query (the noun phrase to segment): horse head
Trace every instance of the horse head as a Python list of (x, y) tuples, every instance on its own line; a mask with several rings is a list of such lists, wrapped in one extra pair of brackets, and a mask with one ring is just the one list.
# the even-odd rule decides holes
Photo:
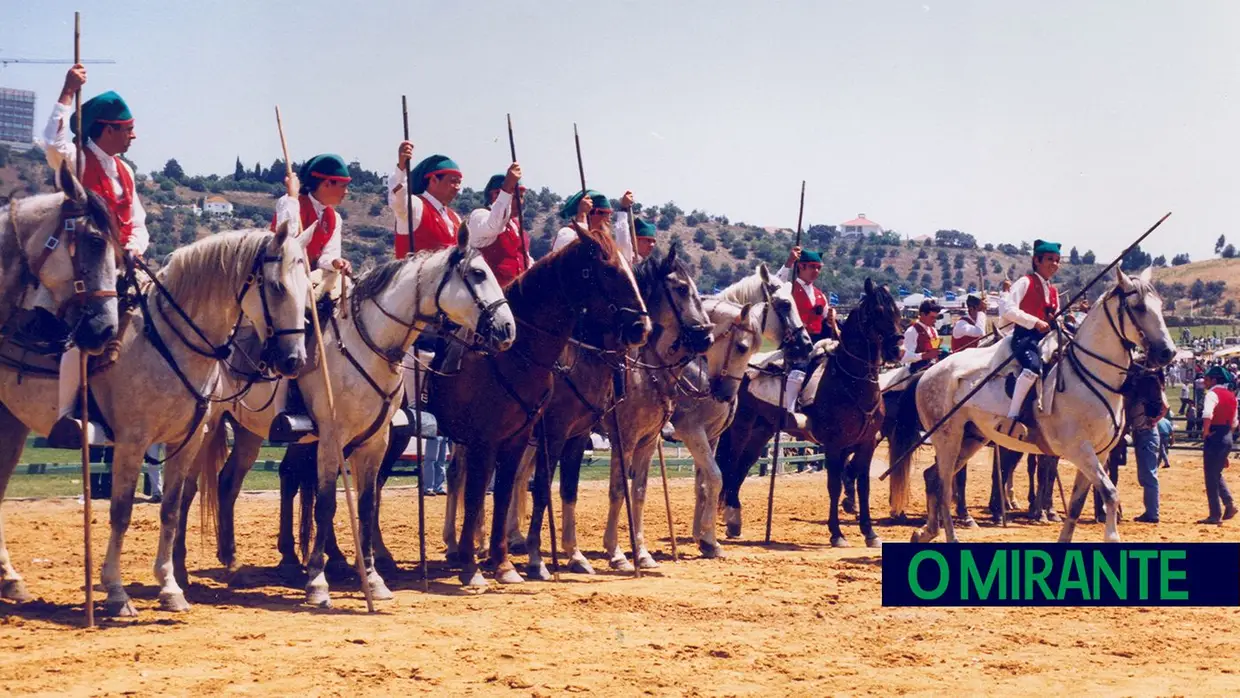
[(662, 355), (682, 348), (691, 354), (701, 354), (711, 346), (713, 326), (703, 307), (695, 282), (678, 257), (678, 246), (673, 244), (667, 256), (661, 256), (657, 248), (640, 264), (636, 274), (640, 291), (650, 311), (655, 328), (657, 351)]
[(491, 350), (502, 352), (511, 347), (516, 337), (516, 320), (496, 277), (481, 254), (469, 244), (470, 232), (463, 222), (458, 231), (457, 243), (448, 253), (436, 296), (437, 309), (452, 322), (474, 331)]
[(307, 356), (305, 345), (306, 312), (310, 291), (308, 261), (302, 244), (295, 234), (290, 234), (288, 222), (284, 222), (278, 228), (276, 234), (269, 234), (253, 259), (246, 289), (240, 297), (241, 310), (251, 321), (259, 335), (266, 338), (265, 355), (270, 358), (270, 365), (280, 374), (286, 377), (295, 377), (303, 369)]
[(638, 288), (632, 267), (616, 246), (610, 232), (596, 229), (588, 231), (577, 230), (579, 241), (578, 249), (571, 253), (579, 257), (574, 265), (581, 281), (575, 279), (565, 285), (577, 295), (578, 288), (584, 289), (573, 301), (579, 304), (580, 311), (594, 323), (611, 329), (624, 345), (639, 346), (645, 344), (652, 327), (648, 311)]
[(711, 377), (710, 390), (712, 397), (722, 403), (735, 399), (751, 357), (761, 346), (763, 335), (763, 324), (770, 324), (769, 313), (764, 311), (760, 313), (753, 304), (738, 305), (730, 301), (717, 299), (708, 302), (712, 305), (710, 314), (717, 330), (722, 330), (707, 352), (707, 370)]
[(25, 265), (51, 297), (54, 308), (72, 330), (74, 342), (87, 353), (98, 353), (116, 334), (119, 319), (116, 286), (120, 249), (114, 217), (100, 196), (86, 190), (75, 175), (69, 161), (62, 161), (58, 174), (61, 193), (58, 207), (54, 205), (58, 195), (52, 194), (27, 200), (10, 204), (9, 212), (16, 243)]
[(882, 361), (894, 361), (898, 359), (901, 351), (902, 337), (899, 311), (895, 301), (885, 285), (876, 286), (868, 276), (864, 285), (864, 292), (861, 303), (850, 314), (841, 333), (848, 334), (850, 329), (855, 328), (862, 333), (868, 343), (879, 347), (879, 356)]
[[(1146, 368), (1156, 369), (1169, 364), (1175, 357), (1176, 347), (1163, 318), (1161, 297), (1151, 282), (1152, 268), (1148, 267), (1139, 275), (1133, 278), (1117, 268), (1117, 284), (1101, 305), (1112, 326), (1128, 348), (1140, 347), (1145, 355)], [(1114, 316), (1110, 305), (1115, 304)]]
[(808, 356), (813, 349), (813, 342), (796, 308), (792, 295), (792, 284), (783, 284), (771, 279), (766, 263), (761, 263), (758, 269), (766, 304), (774, 313), (764, 313), (763, 335), (780, 343), (780, 349), (784, 351), (785, 355), (793, 359), (800, 359)]

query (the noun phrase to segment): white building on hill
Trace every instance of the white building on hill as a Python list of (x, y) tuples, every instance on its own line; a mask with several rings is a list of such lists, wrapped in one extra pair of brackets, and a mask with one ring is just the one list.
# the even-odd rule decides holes
[(226, 199), (220, 196), (211, 196), (206, 199), (203, 209), (206, 214), (231, 215), (234, 210), (233, 205)]
[(883, 232), (880, 225), (866, 218), (866, 214), (862, 213), (856, 218), (839, 225), (838, 228), (842, 238), (861, 237), (865, 237), (871, 234), (879, 235)]

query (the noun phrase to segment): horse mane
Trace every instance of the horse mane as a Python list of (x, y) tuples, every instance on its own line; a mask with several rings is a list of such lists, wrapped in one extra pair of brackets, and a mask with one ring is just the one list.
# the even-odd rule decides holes
[(762, 302), (766, 300), (763, 290), (763, 284), (760, 274), (755, 272), (731, 284), (714, 296), (741, 305)]
[(658, 286), (662, 279), (670, 270), (665, 268), (665, 257), (657, 247), (633, 270), (639, 291), (648, 305), (656, 299)]
[[(231, 306), (236, 303), (235, 294), (253, 268), (256, 257), (264, 252), (274, 235), (266, 230), (251, 229), (220, 233), (204, 238), (173, 252), (157, 276), (169, 292), (189, 315), (194, 316), (199, 307), (216, 305)], [(264, 282), (278, 287), (280, 280), (267, 278)], [(294, 261), (286, 258), (282, 261), (286, 267)], [(204, 283), (209, 278), (213, 283)]]
[[(579, 238), (557, 250), (551, 252), (537, 260), (526, 272), (516, 277), (505, 290), (505, 294), (511, 304), (516, 301), (527, 297), (541, 297), (549, 292), (551, 288), (560, 286), (558, 281), (552, 282), (554, 271), (560, 268), (560, 259), (575, 254), (580, 245)], [(602, 249), (604, 262), (611, 262), (619, 258), (619, 251), (611, 234), (601, 229), (594, 229), (584, 234)]]

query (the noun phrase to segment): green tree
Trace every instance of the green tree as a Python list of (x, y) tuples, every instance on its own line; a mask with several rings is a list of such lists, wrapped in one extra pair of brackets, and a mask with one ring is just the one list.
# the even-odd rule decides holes
[(241, 162), (239, 155), (236, 159), (235, 168), (233, 177), (235, 181), (240, 181), (245, 179), (247, 174), (245, 169)]
[(1215, 254), (1221, 254), (1226, 244), (1225, 235), (1220, 235), (1216, 241), (1214, 249)]
[(1096, 256), (1092, 250), (1088, 250), (1082, 255), (1081, 260), (1083, 264), (1090, 265), (1094, 264), (1096, 260)]
[(163, 176), (179, 183), (184, 179), (185, 173), (179, 163), (174, 159), (169, 159), (166, 163), (162, 171)]
[(1223, 258), (1230, 259), (1236, 257), (1236, 249), (1234, 244), (1228, 243), (1224, 248), (1221, 253)]
[(1074, 245), (1070, 250), (1069, 263), (1073, 265), (1079, 265), (1081, 262), (1080, 255), (1076, 247)]
[(1174, 266), (1181, 266), (1190, 263), (1190, 257), (1188, 253), (1182, 253), (1175, 255), (1172, 259), (1171, 264), (1174, 268)]
[(739, 260), (744, 260), (748, 255), (748, 249), (743, 240), (737, 240), (730, 248), (730, 254), (735, 258)]

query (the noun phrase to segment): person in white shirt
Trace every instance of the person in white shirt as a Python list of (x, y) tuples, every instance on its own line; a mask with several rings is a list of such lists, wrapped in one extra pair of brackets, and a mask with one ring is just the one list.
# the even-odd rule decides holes
[(567, 199), (560, 210), (560, 217), (568, 222), (557, 233), (552, 246), (552, 252), (557, 251), (577, 239), (578, 230), (585, 231), (602, 228), (609, 225), (615, 238), (617, 248), (632, 263), (639, 261), (634, 251), (628, 228), (628, 220), (634, 200), (632, 192), (627, 190), (620, 201), (620, 208), (612, 222), (613, 211), (608, 197), (594, 190), (588, 190), (584, 192), (576, 192)]
[(351, 274), (351, 263), (342, 256), (343, 223), (337, 209), (347, 195), (351, 178), (347, 166), (339, 155), (321, 154), (308, 159), (300, 169), (300, 176), (294, 175), (286, 180), (287, 194), (278, 200), (271, 228), (274, 232), (284, 222), (296, 221), (294, 228), (303, 231), (299, 238), (307, 255), (311, 271), (311, 278), (317, 297), (326, 289), (336, 289), (337, 274)]
[[(402, 141), (398, 148), (398, 165), (387, 181), (388, 203), (395, 213), (394, 234), (395, 257), (402, 260), (407, 254), (443, 249), (455, 245), (458, 231), (462, 223), (461, 216), (450, 207), (462, 187), (463, 176), (459, 166), (449, 157), (439, 154), (429, 156), (415, 166), (411, 175), (406, 175), (414, 148), (410, 141)], [(412, 179), (411, 196), (405, 191), (406, 183)], [(413, 240), (409, 240), (409, 220), (412, 220)]]
[(520, 164), (513, 162), (505, 174), (498, 174), (491, 177), (483, 191), (484, 200), (488, 207), (477, 208), (467, 217), (471, 245), (480, 251), (495, 275), (501, 287), (505, 288), (518, 276), (526, 271), (533, 262), (529, 255), (528, 238), (522, 238), (518, 217), (519, 198), (523, 198), (525, 187), (517, 187), (521, 174)]
[[(115, 219), (118, 237), (126, 256), (141, 258), (149, 246), (149, 233), (146, 226), (146, 214), (136, 190), (134, 171), (120, 156), (128, 151), (135, 137), (134, 118), (125, 101), (115, 92), (105, 92), (82, 104), (82, 125), (73, 118), (73, 97), (87, 80), (85, 67), (76, 63), (67, 72), (58, 101), (54, 106), (41, 141), (49, 165), (55, 170), (64, 161), (76, 163), (78, 154), (72, 135), (80, 132), (84, 140), (82, 168), (77, 174), (85, 188), (98, 194), (107, 204)], [(61, 356), (58, 390), (58, 420), (49, 434), (49, 444), (55, 448), (80, 448), (82, 426), (74, 416), (84, 418), (78, 412), (79, 372), (79, 350), (73, 346)], [(93, 440), (101, 428), (95, 424), (87, 424), (88, 438)]]
[(966, 314), (959, 319), (953, 327), (951, 348), (953, 353), (976, 346), (979, 341), (987, 334), (988, 326), (986, 313), (987, 303), (985, 296), (977, 293), (970, 293), (966, 300)]
[(934, 299), (928, 298), (920, 302), (918, 319), (907, 328), (904, 334), (903, 352), (901, 362), (909, 366), (910, 373), (915, 373), (931, 365), (940, 355), (940, 338), (935, 327), (941, 308)]
[[(799, 246), (793, 246), (785, 265), (778, 270), (776, 277), (781, 283), (793, 283), (792, 294), (799, 315), (813, 342), (817, 342), (822, 339), (840, 339), (840, 330), (836, 320), (835, 310), (829, 303), (828, 297), (814, 285), (820, 275), (823, 264), (821, 253), (810, 250), (804, 250)], [(795, 282), (791, 279), (795, 269)]]
[(1033, 249), (1032, 270), (1013, 284), (1010, 294), (1001, 305), (1000, 314), (1003, 319), (1014, 324), (1011, 343), (1012, 352), (1023, 370), (1016, 379), (1008, 414), (997, 422), (996, 429), (1019, 439), (1025, 439), (1028, 429), (1017, 420), (1026, 397), (1040, 375), (1042, 368), (1040, 341), (1050, 332), (1050, 324), (1060, 309), (1058, 292), (1050, 280), (1060, 267), (1060, 244), (1036, 239)]

